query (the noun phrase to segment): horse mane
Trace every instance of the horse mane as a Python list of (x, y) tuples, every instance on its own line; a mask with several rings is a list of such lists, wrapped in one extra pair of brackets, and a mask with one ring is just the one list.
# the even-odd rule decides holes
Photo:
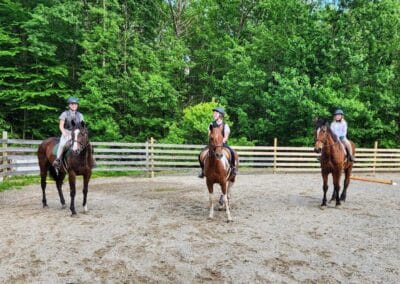
[(328, 133), (330, 133), (334, 141), (337, 142), (339, 141), (339, 139), (337, 135), (331, 131), (330, 126), (330, 124), (326, 125), (328, 126), (327, 129)]
[(323, 126), (326, 126), (328, 132), (332, 137), (335, 142), (338, 142), (339, 140), (339, 139), (336, 134), (333, 133), (330, 128), (330, 121), (326, 119), (322, 118), (317, 118), (315, 122), (316, 128), (317, 129)]

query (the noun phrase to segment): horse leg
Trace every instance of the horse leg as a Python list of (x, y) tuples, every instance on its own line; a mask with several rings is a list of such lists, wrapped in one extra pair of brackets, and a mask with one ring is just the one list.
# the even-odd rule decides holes
[(88, 213), (87, 201), (88, 187), (90, 176), (91, 176), (90, 173), (88, 173), (84, 175), (83, 193), (83, 206), (85, 214), (87, 211)]
[(76, 181), (76, 177), (75, 173), (71, 172), (69, 172), (69, 177), (70, 193), (71, 201), (70, 205), (70, 209), (72, 213), (72, 216), (77, 214), (75, 209), (74, 202), (75, 197), (76, 193), (76, 189), (75, 185)]
[(339, 170), (331, 174), (333, 175), (334, 192), (336, 203), (336, 205), (334, 206), (339, 207), (341, 204), (339, 197), (340, 187), (341, 169), (339, 172)]
[(207, 185), (209, 193), (209, 207), (210, 205), (209, 217), (207, 218), (212, 219), (213, 219), (214, 213), (213, 195), (213, 183), (208, 180), (207, 181)]
[(43, 207), (44, 208), (48, 207), (47, 202), (45, 191), (47, 183), (46, 181), (47, 177), (47, 168), (46, 166), (43, 170), (41, 166), (40, 172), (41, 180), (42, 197), (42, 201)]
[(56, 181), (56, 185), (60, 200), (62, 207), (62, 209), (66, 208), (66, 203), (63, 195), (62, 188), (63, 181), (65, 177), (66, 174), (64, 172), (60, 172), (58, 176)]
[(343, 189), (342, 193), (340, 197), (340, 200), (344, 202), (345, 200), (346, 202), (347, 189), (349, 185), (350, 181), (351, 171), (352, 170), (351, 167), (345, 169), (345, 176)]
[(323, 197), (322, 201), (321, 208), (324, 208), (328, 205), (326, 204), (327, 200), (326, 196), (328, 189), (328, 174), (326, 173), (322, 173), (323, 181)]
[(225, 206), (226, 206), (227, 220), (228, 223), (232, 221), (232, 217), (231, 217), (229, 205), (227, 195), (227, 186), (226, 182), (223, 182), (221, 185), (221, 189), (223, 194), (223, 198)]

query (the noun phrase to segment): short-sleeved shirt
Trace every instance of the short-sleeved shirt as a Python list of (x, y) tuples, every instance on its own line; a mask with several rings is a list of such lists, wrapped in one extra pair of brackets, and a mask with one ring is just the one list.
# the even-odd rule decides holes
[(75, 123), (80, 123), (85, 120), (84, 119), (83, 115), (80, 112), (76, 111), (74, 112), (70, 110), (66, 110), (60, 115), (59, 120), (63, 120), (65, 121), (64, 128), (70, 130), (72, 129), (71, 121), (75, 121)]

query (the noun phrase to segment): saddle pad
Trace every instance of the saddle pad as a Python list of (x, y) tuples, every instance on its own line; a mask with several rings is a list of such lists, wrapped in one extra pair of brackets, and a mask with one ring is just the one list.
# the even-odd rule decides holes
[[(58, 143), (56, 144), (55, 144), (52, 150), (52, 154), (55, 156), (57, 156), (57, 152), (59, 147), (59, 143)], [(68, 157), (68, 155), (69, 157), (72, 151), (71, 148), (69, 148), (62, 154), (64, 154), (64, 158)]]

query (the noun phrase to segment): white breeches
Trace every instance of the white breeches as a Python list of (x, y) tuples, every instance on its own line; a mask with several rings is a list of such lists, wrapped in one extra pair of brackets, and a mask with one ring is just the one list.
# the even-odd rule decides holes
[(60, 158), (64, 149), (66, 143), (70, 140), (71, 140), (71, 135), (70, 131), (67, 130), (68, 134), (69, 135), (61, 135), (59, 145), (57, 152), (57, 158)]

